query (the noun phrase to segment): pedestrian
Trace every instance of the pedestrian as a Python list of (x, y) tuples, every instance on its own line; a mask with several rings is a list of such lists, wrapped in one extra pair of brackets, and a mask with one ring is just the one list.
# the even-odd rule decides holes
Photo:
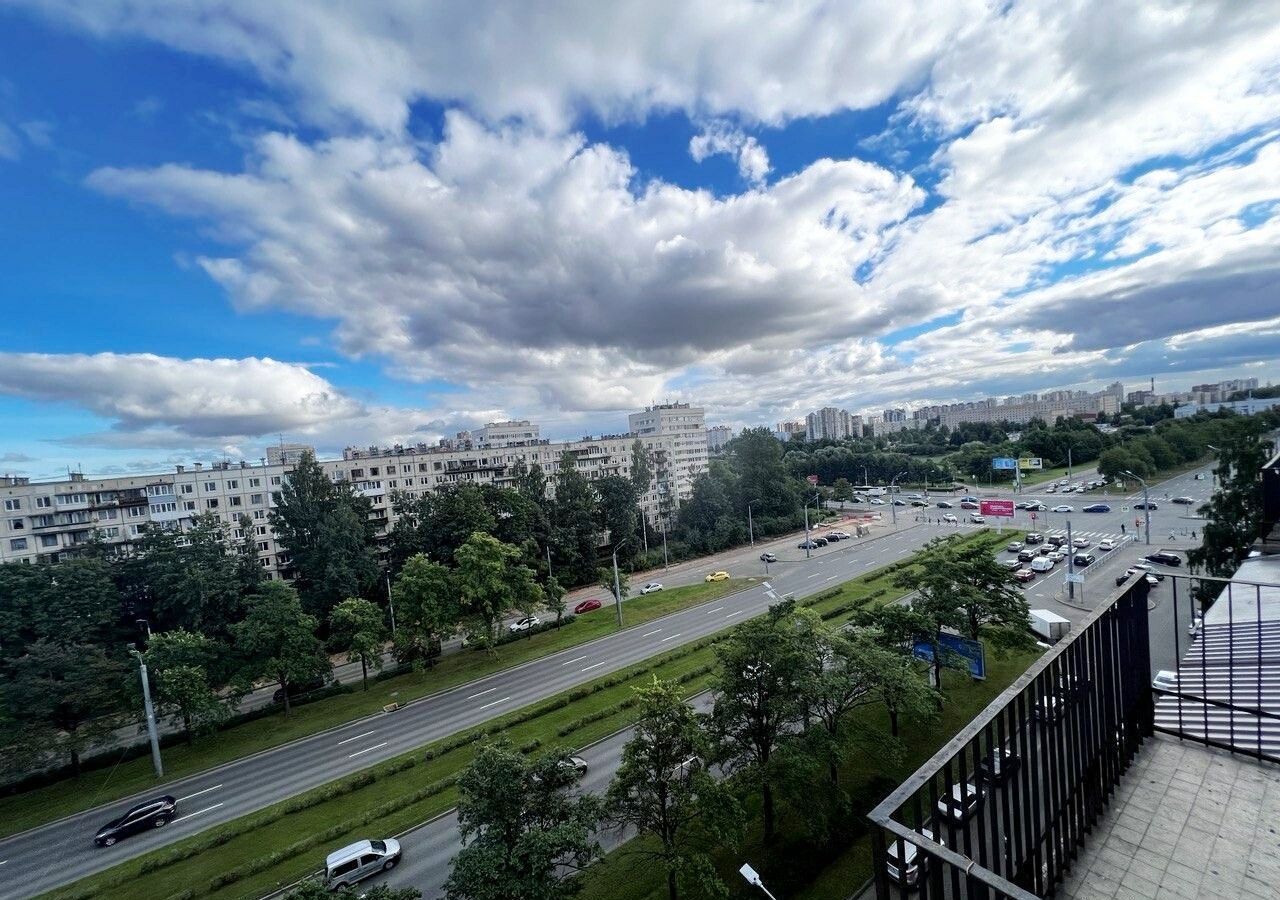
[(1196, 534), (1196, 530), (1193, 529), (1191, 532), (1191, 536), (1192, 540), (1195, 540), (1197, 535)]
[(1122, 535), (1126, 534), (1126, 524), (1122, 522), (1123, 523), (1121, 523)]

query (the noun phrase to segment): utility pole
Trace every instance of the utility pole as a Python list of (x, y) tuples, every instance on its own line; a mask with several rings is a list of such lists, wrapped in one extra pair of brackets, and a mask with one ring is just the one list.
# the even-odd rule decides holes
[(890, 483), (890, 501), (893, 525), (896, 525), (897, 520), (896, 511), (896, 499), (895, 492), (897, 479), (907, 473), (903, 471), (894, 476)]
[(668, 560), (667, 539), (667, 535), (665, 527), (665, 522), (664, 520), (662, 530), (664, 561), (664, 571), (668, 570), (669, 564)]
[(1067, 449), (1068, 456), (1067, 467), (1067, 476), (1069, 482), (1072, 477), (1072, 448), (1069, 446)]
[(150, 693), (148, 671), (145, 663), (143, 654), (131, 645), (130, 651), (138, 660), (143, 693), (145, 717), (149, 735), (153, 764), (157, 778), (163, 778), (164, 774), (153, 705)]
[(749, 536), (749, 542), (750, 546), (754, 546), (754, 544), (752, 510), (752, 505), (760, 502), (759, 498), (748, 502), (747, 506), (748, 514)]
[(1145, 543), (1150, 546), (1150, 505), (1148, 493), (1148, 486), (1146, 481), (1127, 469), (1124, 474), (1138, 480), (1142, 485), (1145, 531)]
[(1067, 582), (1069, 599), (1074, 599), (1074, 582), (1071, 577), (1074, 575), (1074, 560), (1075, 550), (1072, 537), (1072, 528), (1070, 520), (1068, 518), (1066, 524), (1068, 549), (1067, 560)]
[(612, 553), (612, 558), (614, 585), (614, 592), (617, 615), (617, 622), (620, 629), (623, 625), (622, 606), (622, 599), (620, 589), (620, 582), (617, 558), (617, 550), (627, 543), (630, 538), (626, 538), (614, 546)]
[(391, 585), (390, 574), (388, 570), (385, 574), (391, 629), (392, 636), (394, 637), (396, 630), (393, 599)]

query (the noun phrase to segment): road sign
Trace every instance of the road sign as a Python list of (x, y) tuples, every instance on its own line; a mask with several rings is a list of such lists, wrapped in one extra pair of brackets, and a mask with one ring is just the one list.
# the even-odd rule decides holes
[(1015, 513), (1013, 500), (990, 500), (984, 499), (979, 502), (980, 509), (980, 513), (985, 516), (1002, 517), (1013, 517)]
[[(983, 643), (945, 632), (941, 632), (937, 634), (938, 643), (944, 654), (944, 665), (957, 668), (967, 667), (972, 677), (976, 679), (985, 679), (985, 657)], [(913, 650), (913, 656), (929, 662), (933, 662), (933, 647), (928, 641), (916, 641)], [(959, 662), (956, 657), (963, 657), (964, 663)]]
[(1033, 511), (1034, 512), (1030, 512), (1030, 520), (1035, 521), (1037, 517), (1037, 513)]
[(1013, 458), (1001, 458), (997, 457), (992, 459), (992, 468), (995, 470), (1012, 470), (1016, 468), (1018, 462)]
[(1068, 572), (1065, 577), (1068, 583), (1080, 584), (1084, 584), (1085, 578), (1083, 573)]
[(812, 474), (807, 477), (807, 481), (812, 485), (817, 485), (819, 479), (816, 474)]
[(1041, 458), (1026, 457), (1018, 459), (1017, 464), (1019, 469), (1026, 470), (1032, 469), (1039, 470), (1043, 468)]

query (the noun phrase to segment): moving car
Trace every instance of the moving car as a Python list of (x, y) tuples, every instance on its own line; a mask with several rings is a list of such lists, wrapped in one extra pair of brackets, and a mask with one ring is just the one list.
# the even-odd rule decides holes
[(1031, 512), (1041, 512), (1047, 509), (1046, 505), (1037, 501), (1028, 504), (1026, 509)]
[(777, 562), (777, 558), (776, 555), (770, 552), (766, 552), (761, 554), (759, 558), (762, 562), (771, 563)]
[(1066, 538), (1061, 535), (1053, 535), (1047, 538), (1048, 544), (1053, 547), (1062, 547), (1066, 542)]
[(980, 508), (979, 504), (974, 501), (960, 501), (960, 508), (967, 510), (975, 510)]
[(1042, 534), (1035, 532), (1030, 532), (1025, 537), (1025, 543), (1028, 545), (1034, 545), (1042, 543), (1045, 539)]
[(1152, 681), (1152, 687), (1159, 690), (1172, 691), (1177, 691), (1178, 687), (1178, 674), (1176, 671), (1164, 670), (1160, 670)]
[(642, 595), (658, 592), (663, 590), (663, 585), (658, 582), (648, 582), (642, 586), (639, 592)]
[(1193, 498), (1184, 496), (1176, 497), (1171, 500), (1172, 503), (1182, 505), (1191, 505), (1196, 502)]
[(1023, 550), (1023, 543), (1018, 541), (1011, 541), (1005, 549), (1009, 552), (1017, 552)]
[(1016, 571), (1022, 567), (1022, 562), (1016, 559), (1012, 559), (1010, 560), (1002, 560), (998, 561), (998, 564), (1011, 571)]
[(942, 509), (949, 509), (954, 508), (952, 503), (948, 501), (943, 500), (936, 503), (937, 508)]
[(877, 497), (878, 498), (873, 498), (868, 502), (872, 505), (885, 505), (885, 501)]
[(1176, 567), (1182, 564), (1181, 558), (1174, 554), (1166, 551), (1159, 551), (1143, 557), (1148, 561), (1172, 567)]
[(896, 498), (892, 500), (892, 505), (897, 506), (906, 506), (907, 502), (901, 499)]
[(108, 822), (97, 831), (94, 838), (94, 845), (102, 847), (112, 847), (120, 839), (142, 831), (163, 827), (176, 817), (177, 809), (177, 801), (172, 795), (162, 795), (137, 804), (120, 816)]
[(930, 506), (928, 502), (921, 499), (914, 499), (909, 503), (913, 507), (925, 507)]
[(1060, 550), (1054, 549), (1046, 556), (1055, 562), (1055, 564), (1064, 560), (1067, 554)]
[(1063, 504), (1053, 508), (1052, 512), (1059, 513), (1069, 513), (1074, 512), (1074, 506)]
[(1151, 510), (1153, 511), (1158, 509), (1157, 503), (1150, 501), (1144, 502), (1140, 501), (1133, 504), (1133, 509), (1138, 510)]
[(1029, 569), (1018, 569), (1014, 574), (1015, 579), (1022, 583), (1026, 583), (1032, 581), (1035, 577), (1035, 572)]
[(1086, 513), (1107, 513), (1111, 512), (1111, 507), (1106, 504), (1098, 503), (1084, 507), (1082, 511)]
[(522, 632), (541, 624), (540, 618), (536, 616), (526, 616), (510, 624), (508, 628), (510, 632)]
[(950, 524), (953, 524), (957, 522), (956, 516), (952, 514), (945, 514), (942, 518), (943, 521)]
[(1158, 581), (1162, 581), (1166, 578), (1164, 574), (1155, 570), (1150, 564), (1138, 562), (1140, 563), (1135, 563), (1130, 567), (1132, 571), (1142, 571), (1153, 577)]
[(397, 840), (389, 838), (383, 840), (367, 840), (356, 842), (328, 855), (325, 864), (325, 882), (331, 889), (336, 890), (347, 887), (378, 873), (394, 868), (401, 856), (401, 846)]
[(1029, 506), (1028, 502), (1021, 501), (1015, 504), (1015, 509), (1025, 510)]
[(565, 770), (572, 770), (575, 776), (580, 778), (585, 775), (588, 770), (588, 764), (581, 756), (571, 755), (559, 760), (560, 767)]
[(592, 598), (582, 601), (574, 607), (574, 611), (575, 615), (580, 615), (601, 608), (602, 604), (599, 599)]
[(1083, 549), (1088, 547), (1092, 544), (1090, 540), (1082, 537), (1072, 539), (1072, 547), (1079, 549)]
[(1074, 566), (1082, 568), (1091, 565), (1096, 561), (1096, 557), (1090, 554), (1082, 553), (1078, 553), (1073, 558), (1073, 562)]
[(1030, 568), (1033, 572), (1040, 573), (1051, 571), (1054, 566), (1054, 561), (1050, 558), (1046, 556), (1042, 556), (1032, 560), (1030, 564)]
[(708, 574), (703, 581), (708, 583), (728, 580), (730, 577), (729, 572), (722, 570)]
[(965, 495), (959, 499), (963, 502), (979, 503), (979, 498), (975, 496), (969, 495)]
[(1029, 562), (1037, 557), (1037, 552), (1030, 548), (1025, 548), (1018, 553), (1018, 560), (1025, 562)]
[(1111, 539), (1104, 539), (1099, 542), (1097, 549), (1102, 552), (1106, 552), (1115, 549), (1116, 545)]
[(985, 518), (983, 515), (974, 513), (976, 514), (971, 514), (969, 521), (974, 524), (985, 524)]

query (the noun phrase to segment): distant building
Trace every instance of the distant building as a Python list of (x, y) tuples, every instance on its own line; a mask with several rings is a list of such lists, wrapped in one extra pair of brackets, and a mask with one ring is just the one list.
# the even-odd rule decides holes
[(1213, 413), (1222, 410), (1228, 410), (1241, 415), (1253, 415), (1280, 406), (1280, 398), (1254, 399), (1234, 401), (1226, 401), (1206, 403), (1189, 403), (1178, 406), (1174, 411), (1175, 418), (1189, 418), (1200, 412)]
[(267, 446), (266, 457), (268, 465), (296, 465), (301, 459), (304, 452), (311, 452), (314, 456), (315, 450), (311, 445), (293, 443)]
[[(806, 432), (808, 440), (842, 440), (854, 435), (854, 416), (845, 410), (831, 407), (826, 407), (807, 415), (806, 420)], [(861, 423), (859, 418), (859, 433)]]
[(707, 449), (709, 453), (717, 453), (721, 452), (734, 435), (731, 427), (727, 425), (717, 425), (706, 429), (706, 433)]
[(527, 420), (520, 420), (489, 423), (471, 433), (472, 441), (476, 447), (483, 449), (517, 446), (527, 446), (540, 442), (539, 425), (532, 424)]

